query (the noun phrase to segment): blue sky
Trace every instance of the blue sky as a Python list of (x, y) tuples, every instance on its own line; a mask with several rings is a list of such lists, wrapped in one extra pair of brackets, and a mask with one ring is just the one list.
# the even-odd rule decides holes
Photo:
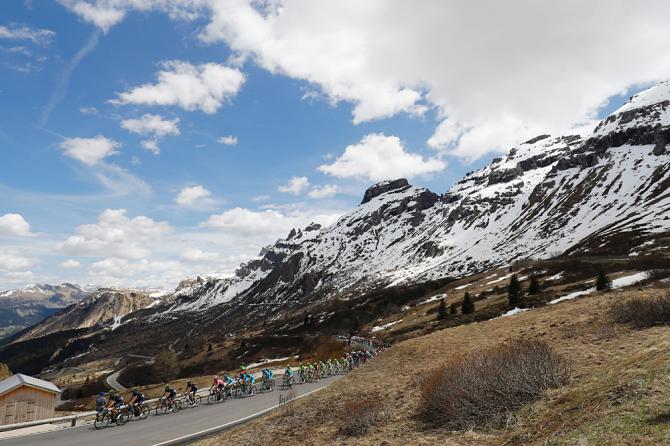
[[(668, 61), (614, 76), (604, 67), (581, 67), (569, 59), (566, 86), (538, 71), (531, 82), (519, 78), (519, 70), (511, 65), (488, 78), (478, 78), (491, 60), (484, 54), (471, 65), (440, 42), (449, 41), (438, 22), (424, 40), (411, 38), (377, 45), (376, 33), (348, 18), (356, 4), (345, 2), (333, 12), (288, 1), (280, 10), (273, 1), (262, 7), (235, 0), (84, 0), (36, 1), (10, 0), (3, 2), (0, 29), (0, 289), (36, 282), (69, 281), (115, 285), (174, 286), (179, 279), (200, 273), (224, 274), (290, 229), (317, 220), (327, 224), (359, 202), (366, 187), (379, 180), (405, 176), (414, 184), (442, 193), (468, 171), (482, 166), (513, 144), (541, 132), (588, 128), (596, 118), (616, 109), (628, 95), (659, 78)], [(364, 23), (378, 22), (395, 32), (402, 8), (387, 7), (377, 11), (355, 11)], [(594, 41), (584, 54), (602, 52), (602, 42), (584, 25), (584, 39)], [(415, 24), (402, 22), (409, 36), (427, 33), (419, 16)], [(456, 10), (451, 12), (467, 22), (471, 11)], [(441, 4), (426, 2), (426, 15)], [(640, 26), (649, 26), (646, 15), (639, 17)], [(525, 91), (512, 91), (516, 81)], [(422, 51), (435, 60), (425, 62)]]

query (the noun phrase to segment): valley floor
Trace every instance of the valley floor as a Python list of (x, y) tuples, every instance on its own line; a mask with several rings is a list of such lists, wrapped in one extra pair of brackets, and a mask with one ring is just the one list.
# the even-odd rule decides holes
[[(576, 445), (670, 444), (670, 330), (664, 326), (638, 330), (612, 321), (610, 310), (612, 303), (636, 296), (666, 296), (667, 288), (637, 287), (599, 293), (503, 318), (449, 328), (398, 343), (370, 363), (324, 391), (296, 402), (288, 408), (271, 414), (236, 429), (197, 443), (201, 446), (226, 444), (245, 445), (268, 445), (277, 441), (308, 445), (435, 445)], [(543, 339), (572, 362), (573, 378), (569, 385), (547, 392), (545, 398), (523, 408), (506, 428), (478, 427), (465, 431), (451, 431), (425, 424), (419, 416), (420, 398), (417, 376), (432, 369), (452, 356), (503, 343), (512, 343), (520, 339)], [(363, 435), (353, 438), (342, 433), (343, 402), (371, 397), (380, 397), (389, 404), (391, 415), (389, 420), (372, 428)]]

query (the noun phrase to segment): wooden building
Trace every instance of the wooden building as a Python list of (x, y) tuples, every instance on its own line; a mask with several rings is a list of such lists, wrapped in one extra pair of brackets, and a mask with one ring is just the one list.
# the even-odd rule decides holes
[(43, 419), (53, 418), (55, 408), (59, 402), (61, 391), (53, 383), (18, 373), (0, 382), (0, 424), (4, 425)]

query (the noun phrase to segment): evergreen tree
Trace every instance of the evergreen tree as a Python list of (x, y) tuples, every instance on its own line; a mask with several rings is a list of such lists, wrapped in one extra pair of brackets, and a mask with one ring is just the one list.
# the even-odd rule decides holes
[(466, 292), (463, 298), (463, 300), (461, 306), (461, 310), (462, 314), (470, 314), (474, 313), (475, 309), (475, 306), (473, 301), (468, 292)]
[(455, 316), (456, 315), (457, 315), (458, 310), (458, 306), (455, 302), (451, 304), (449, 309), (450, 314)]
[(520, 299), (521, 295), (521, 285), (515, 273), (511, 277), (510, 282), (508, 286), (508, 300), (511, 307), (515, 308), (519, 306)]
[(440, 320), (446, 320), (448, 316), (447, 308), (445, 300), (442, 298), (439, 305), (438, 310), (438, 314), (437, 319)]
[(596, 289), (599, 291), (608, 290), (611, 286), (611, 282), (604, 270), (600, 270), (597, 277), (596, 282)]
[(530, 281), (527, 292), (530, 295), (534, 295), (539, 293), (540, 291), (540, 283), (538, 279), (535, 275), (532, 275)]

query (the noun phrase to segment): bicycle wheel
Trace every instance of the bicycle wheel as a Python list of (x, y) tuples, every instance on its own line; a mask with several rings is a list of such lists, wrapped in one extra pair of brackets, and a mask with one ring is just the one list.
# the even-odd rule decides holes
[(201, 399), (202, 399), (200, 395), (196, 395), (194, 399), (193, 405), (197, 407), (198, 406), (201, 404)]
[(140, 412), (139, 419), (144, 420), (142, 419), (146, 419), (149, 415), (150, 411), (150, 409), (146, 404), (142, 404), (140, 408)]
[(111, 416), (108, 412), (104, 412), (97, 415), (96, 416), (94, 424), (95, 429), (103, 429), (107, 427), (111, 422)]
[(119, 426), (125, 425), (129, 418), (129, 414), (127, 410), (125, 409), (119, 409), (116, 414), (115, 421), (115, 423)]

